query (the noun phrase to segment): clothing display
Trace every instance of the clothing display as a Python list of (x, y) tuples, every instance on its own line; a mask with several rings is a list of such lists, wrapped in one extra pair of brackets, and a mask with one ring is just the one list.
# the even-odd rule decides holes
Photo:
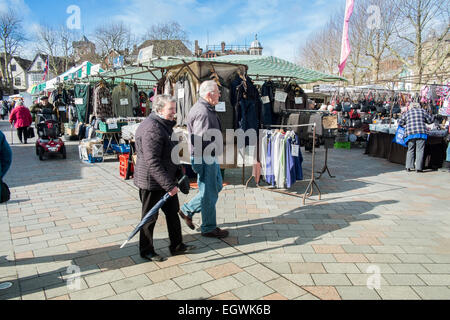
[(175, 85), (174, 94), (177, 101), (177, 126), (187, 126), (187, 118), (191, 109), (193, 105), (193, 102), (191, 88), (191, 76), (187, 73), (178, 79)]
[(121, 83), (119, 86), (115, 87), (112, 93), (112, 103), (113, 113), (115, 117), (134, 117), (133, 110), (133, 106), (132, 104), (133, 100), (132, 95), (132, 91), (125, 83)]
[(133, 112), (133, 116), (137, 117), (142, 115), (141, 114), (140, 103), (139, 90), (136, 84), (135, 82), (131, 87), (131, 103)]
[(74, 89), (75, 91), (74, 102), (75, 100), (75, 105), (77, 109), (77, 115), (78, 121), (85, 123), (89, 122), (88, 121), (89, 114), (88, 113), (90, 97), (90, 85), (78, 84), (76, 84)]
[(261, 164), (265, 166), (261, 173), (266, 182), (278, 188), (291, 188), (293, 184), (297, 181), (303, 180), (303, 173), (302, 166), (303, 160), (297, 135), (292, 130), (285, 133), (272, 130), (265, 130), (262, 137), (260, 154)]
[(272, 81), (268, 80), (270, 81), (265, 82), (262, 87), (261, 90), (261, 98), (263, 106), (262, 109), (262, 124), (265, 126), (269, 126), (275, 124), (273, 121), (273, 111), (275, 99), (275, 85)]
[(246, 131), (250, 129), (258, 130), (260, 122), (260, 117), (262, 105), (260, 94), (250, 78), (248, 76), (244, 78), (237, 76), (232, 83), (232, 93), (235, 86), (235, 95), (236, 99), (230, 99), (235, 101), (235, 128)]
[(294, 82), (295, 83), (289, 83), (285, 90), (286, 93), (288, 94), (286, 104), (286, 109), (297, 110), (304, 110), (308, 109), (308, 97), (304, 90)]
[(223, 107), (223, 103), (225, 107), (225, 110), (216, 107), (216, 111), (220, 121), (222, 125), (222, 131), (225, 133), (227, 129), (234, 129), (234, 109), (231, 104), (230, 99), (230, 89), (228, 88), (223, 84), (219, 88), (221, 95), (220, 102)]
[(106, 86), (106, 85), (102, 83), (94, 89), (94, 115), (99, 119), (105, 119), (113, 117), (112, 97), (110, 91)]

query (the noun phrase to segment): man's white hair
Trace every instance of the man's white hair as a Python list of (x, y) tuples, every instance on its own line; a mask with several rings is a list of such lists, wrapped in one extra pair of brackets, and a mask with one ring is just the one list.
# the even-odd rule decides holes
[(215, 91), (217, 87), (217, 83), (213, 80), (209, 80), (211, 81), (206, 81), (201, 84), (199, 93), (201, 98), (206, 98), (207, 94)]

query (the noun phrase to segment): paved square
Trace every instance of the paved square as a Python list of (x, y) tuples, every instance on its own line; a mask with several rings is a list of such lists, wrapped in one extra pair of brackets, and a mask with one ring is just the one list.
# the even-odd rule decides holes
[[(450, 299), (450, 187), (450, 174), (438, 172), (406, 173), (402, 167), (382, 159), (366, 157), (362, 149), (342, 150), (329, 150), (329, 166), (336, 179), (325, 176), (317, 182), (322, 192), (322, 201), (314, 194), (303, 207), (300, 198), (260, 189), (251, 183), (247, 190), (242, 184), (242, 169), (226, 170), (225, 179), (229, 184), (220, 195), (217, 210), (219, 226), (230, 231), (230, 237), (223, 240), (202, 238), (198, 230), (192, 231), (183, 224), (184, 242), (197, 245), (194, 254), (170, 257), (166, 220), (160, 217), (155, 230), (155, 245), (158, 252), (168, 257), (167, 261), (159, 263), (145, 261), (138, 255), (138, 236), (123, 250), (118, 247), (140, 221), (140, 206), (138, 191), (131, 181), (125, 181), (119, 177), (118, 161), (109, 161), (93, 165), (79, 162), (77, 142), (67, 142), (68, 160), (52, 159), (42, 162), (34, 155), (34, 145), (12, 145), (14, 161), (5, 179), (11, 189), (11, 201), (0, 206), (0, 283), (10, 281), (14, 286), (0, 292), (0, 299), (38, 300), (99, 299), (113, 300), (188, 299), (344, 300), (349, 299)], [(311, 153), (303, 152), (305, 178), (310, 177)], [(297, 183), (291, 191), (301, 194), (307, 186), (307, 181)], [(322, 148), (317, 150), (316, 167), (323, 164), (325, 152)], [(0, 129), (10, 138), (8, 122), (0, 121)], [(188, 196), (180, 195), (181, 204), (195, 196), (196, 190)], [(197, 214), (193, 223), (201, 225), (201, 216)], [(245, 168), (246, 179), (251, 175), (251, 168)]]

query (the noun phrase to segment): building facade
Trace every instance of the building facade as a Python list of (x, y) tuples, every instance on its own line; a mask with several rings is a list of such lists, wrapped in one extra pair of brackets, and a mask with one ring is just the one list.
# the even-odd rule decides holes
[(27, 76), (27, 72), (32, 63), (32, 61), (20, 58), (21, 57), (13, 57), (11, 60), (11, 70), (13, 82), (13, 86), (14, 94), (17, 94), (26, 91), (28, 88), (28, 82), (29, 80)]
[(86, 37), (87, 36), (83, 36), (81, 40), (76, 42), (72, 43), (74, 54), (74, 59), (76, 64), (78, 64), (86, 60), (91, 60), (93, 55), (94, 57), (96, 53), (96, 48), (95, 44), (89, 41)]
[(208, 58), (212, 58), (221, 56), (234, 55), (256, 55), (261, 56), (263, 52), (263, 48), (256, 35), (254, 40), (250, 46), (244, 45), (227, 45), (224, 41), (219, 45), (206, 46), (206, 51), (199, 47), (198, 39), (195, 42), (195, 56), (199, 57)]

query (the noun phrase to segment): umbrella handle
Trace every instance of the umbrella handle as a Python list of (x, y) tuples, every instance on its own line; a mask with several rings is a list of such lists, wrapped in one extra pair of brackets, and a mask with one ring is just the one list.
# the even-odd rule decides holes
[(187, 178), (188, 180), (188, 178), (185, 174), (179, 182), (178, 181), (178, 186), (182, 184)]

